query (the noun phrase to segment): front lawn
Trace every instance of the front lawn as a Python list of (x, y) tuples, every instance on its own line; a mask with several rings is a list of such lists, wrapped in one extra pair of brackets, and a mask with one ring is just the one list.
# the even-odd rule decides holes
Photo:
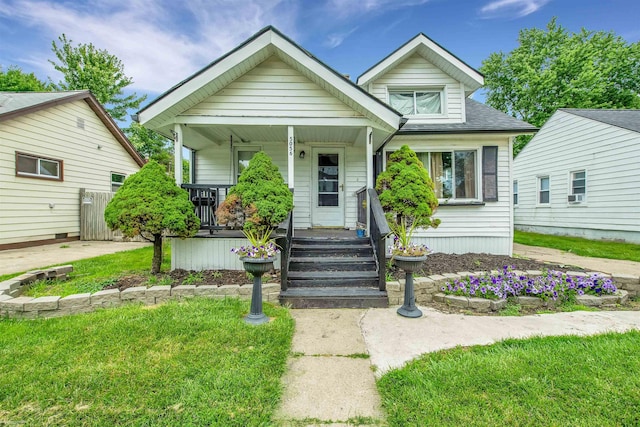
[(516, 230), (514, 234), (514, 242), (524, 245), (546, 247), (573, 253), (580, 256), (625, 260), (640, 262), (640, 245), (636, 244), (616, 242), (601, 240), (591, 240), (574, 237), (540, 234), (520, 231)]
[(249, 303), (236, 299), (193, 299), (154, 306), (131, 305), (87, 314), (47, 320), (18, 321), (5, 319), (0, 321), (0, 424), (67, 426), (206, 426), (249, 426), (268, 425), (282, 393), (280, 379), (284, 371), (293, 333), (293, 322), (286, 309), (265, 305), (265, 313), (273, 318), (272, 322), (258, 327), (246, 325), (242, 319), (249, 309)]
[(640, 332), (634, 331), (623, 334), (610, 334), (588, 337), (549, 337), (524, 340), (509, 340), (492, 345), (453, 349), (425, 355), (402, 368), (387, 373), (377, 383), (390, 426), (494, 426), (498, 425), (521, 426), (607, 426), (638, 425), (640, 421), (640, 357), (639, 352)]
[[(101, 290), (106, 286), (115, 284), (120, 277), (132, 274), (145, 275), (153, 282), (154, 278), (151, 274), (151, 261), (153, 254), (153, 246), (149, 246), (141, 248), (70, 262), (74, 269), (69, 275), (69, 280), (41, 281), (32, 285), (24, 292), (25, 296), (37, 297), (46, 295), (65, 296), (80, 293), (93, 293)], [(170, 269), (171, 247), (168, 243), (163, 246), (163, 257), (162, 270), (166, 271)], [(0, 276), (1, 281), (19, 274)]]

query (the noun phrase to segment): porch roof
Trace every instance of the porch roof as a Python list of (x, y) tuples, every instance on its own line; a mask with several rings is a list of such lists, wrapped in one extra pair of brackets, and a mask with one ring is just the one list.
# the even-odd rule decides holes
[[(233, 126), (239, 133), (242, 126), (257, 127), (253, 130), (262, 131), (259, 127), (282, 126), (286, 130), (286, 126), (345, 127), (359, 127), (370, 126), (378, 130), (380, 139), (396, 131), (403, 122), (402, 115), (317, 59), (273, 27), (268, 26), (239, 46), (167, 91), (138, 112), (137, 119), (140, 123), (169, 137), (175, 123), (198, 127), (212, 127), (200, 132), (227, 132), (224, 126)], [(359, 114), (359, 117), (312, 118), (292, 117), (248, 117), (240, 115), (184, 115), (183, 113), (219, 91), (269, 58), (275, 56)]]

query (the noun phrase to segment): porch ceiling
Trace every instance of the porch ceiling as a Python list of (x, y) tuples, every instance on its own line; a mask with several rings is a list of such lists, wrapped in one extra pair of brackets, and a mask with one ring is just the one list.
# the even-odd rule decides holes
[[(278, 141), (283, 143), (287, 142), (287, 126), (223, 126), (201, 125), (189, 125), (187, 129), (203, 138), (189, 138), (189, 134), (185, 135), (185, 145), (193, 149), (199, 150), (211, 144), (227, 144), (232, 136), (235, 143), (257, 143)], [(316, 126), (294, 126), (294, 132), (296, 143), (340, 143), (353, 144), (360, 140), (359, 136), (364, 129), (360, 127), (342, 127), (332, 126), (328, 127)]]

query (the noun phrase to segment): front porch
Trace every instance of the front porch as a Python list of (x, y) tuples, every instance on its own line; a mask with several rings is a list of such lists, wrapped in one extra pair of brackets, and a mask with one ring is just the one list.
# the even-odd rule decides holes
[[(281, 252), (274, 266), (281, 271), (280, 301), (299, 308), (342, 307), (384, 307), (388, 305), (385, 277), (386, 273), (385, 238), (389, 230), (375, 191), (371, 188), (368, 193), (371, 200), (366, 211), (359, 215), (364, 218), (370, 217), (370, 236), (358, 237), (355, 230), (336, 228), (293, 229), (294, 212), (277, 228), (274, 235)], [(195, 237), (187, 239), (172, 238), (172, 269), (198, 270), (244, 270), (239, 257), (230, 250), (245, 245), (247, 241), (241, 231), (225, 229), (216, 223), (214, 213), (211, 227), (203, 228)], [(214, 198), (210, 196), (211, 206), (205, 205), (204, 212), (210, 216), (215, 206)], [(224, 190), (227, 187), (211, 187), (208, 192)], [(196, 212), (204, 210), (202, 205), (194, 206)], [(192, 191), (205, 194), (201, 186)], [(363, 190), (356, 199), (364, 200)]]

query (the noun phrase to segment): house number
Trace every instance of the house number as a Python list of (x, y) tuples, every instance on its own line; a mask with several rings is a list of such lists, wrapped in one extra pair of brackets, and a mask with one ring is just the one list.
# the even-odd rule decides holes
[(289, 156), (293, 156), (294, 154), (294, 138), (292, 137), (290, 137), (288, 143), (288, 154)]

